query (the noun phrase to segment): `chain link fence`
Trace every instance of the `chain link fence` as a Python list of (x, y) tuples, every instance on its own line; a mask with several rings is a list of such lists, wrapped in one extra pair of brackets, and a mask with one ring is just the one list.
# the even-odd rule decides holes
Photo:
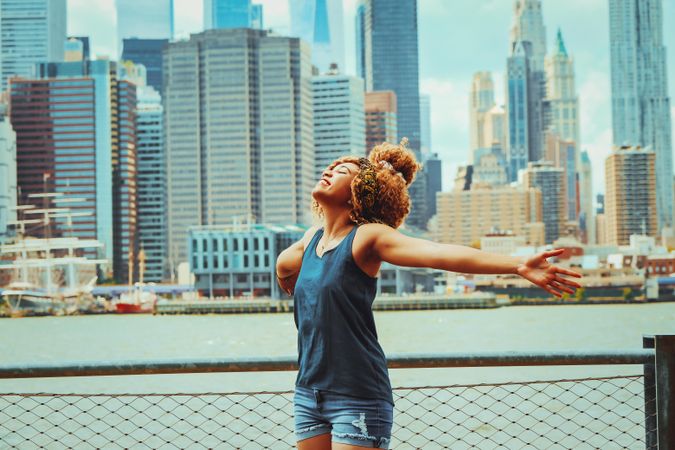
[[(645, 386), (644, 375), (545, 381), (394, 388), (395, 416), (391, 448), (402, 449), (434, 448), (471, 449), (611, 449), (615, 448), (644, 449), (651, 446), (644, 440), (650, 426), (651, 398), (645, 398), (654, 386)], [(275, 392), (180, 394), (0, 394), (0, 448), (78, 448), (192, 448), (281, 449), (294, 448), (292, 392)]]

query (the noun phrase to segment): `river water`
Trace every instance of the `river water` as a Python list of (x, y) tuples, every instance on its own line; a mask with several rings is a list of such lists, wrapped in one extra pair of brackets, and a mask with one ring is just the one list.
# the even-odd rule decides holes
[[(614, 448), (644, 448), (644, 417), (641, 378), (624, 378), (642, 373), (642, 366), (421, 369), (391, 370), (393, 387), (454, 386), (450, 388), (397, 389), (393, 448)], [(0, 446), (71, 446), (79, 448), (159, 446), (171, 444), (180, 448), (254, 448), (289, 448), (293, 446), (291, 394), (273, 396), (255, 395), (145, 397), (121, 396), (128, 404), (102, 397), (105, 403), (97, 407), (84, 397), (60, 396), (41, 404), (46, 397), (5, 395), (0, 413), (5, 423), (0, 428)], [(104, 361), (183, 358), (273, 357), (295, 355), (296, 335), (292, 314), (187, 316), (112, 315), (8, 319), (0, 320), (0, 365), (87, 361)], [(380, 340), (386, 353), (419, 353), (586, 350), (633, 350), (641, 348), (643, 334), (675, 334), (675, 302), (658, 304), (527, 306), (480, 310), (404, 311), (375, 313)], [(91, 377), (10, 380), (0, 380), (0, 393), (128, 394), (261, 392), (292, 390), (295, 372)], [(608, 381), (508, 384), (503, 383), (613, 376), (625, 377)], [(54, 421), (71, 413), (77, 418), (55, 426)], [(483, 383), (489, 386), (463, 387)]]
[[(78, 361), (103, 361), (176, 358), (270, 357), (296, 355), (296, 333), (292, 314), (251, 314), (247, 315), (188, 315), (182, 316), (110, 315), (0, 319), (0, 364)], [(386, 353), (412, 353), (583, 350), (616, 350), (641, 348), (643, 334), (675, 334), (675, 302), (651, 304), (526, 306), (479, 310), (403, 311), (375, 312), (380, 341)], [(295, 373), (276, 372), (272, 373), (164, 375), (156, 376), (96, 377), (53, 379), (0, 380), (0, 392), (192, 392), (280, 390), (292, 389)], [(407, 369), (391, 370), (393, 386), (452, 384), (474, 382), (510, 381), (548, 376), (560, 377), (639, 372), (636, 367), (587, 368)]]

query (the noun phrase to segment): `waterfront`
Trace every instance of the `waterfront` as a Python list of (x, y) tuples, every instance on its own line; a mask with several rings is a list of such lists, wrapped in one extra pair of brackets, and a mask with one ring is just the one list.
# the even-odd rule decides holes
[[(296, 334), (292, 314), (255, 314), (249, 315), (161, 316), (139, 315), (111, 315), (25, 318), (0, 322), (0, 338), (4, 344), (0, 357), (0, 364), (9, 364), (72, 361), (107, 361), (136, 359), (258, 357), (290, 355), (295, 354)], [(641, 348), (642, 334), (675, 334), (675, 303), (653, 303), (649, 304), (604, 305), (527, 306), (477, 310), (375, 312), (381, 343), (386, 353), (485, 352), (570, 349), (575, 350), (616, 350)], [(213, 392), (279, 390), (291, 390), (295, 374), (291, 372), (268, 373), (172, 375), (53, 379), (0, 380), (0, 392), (75, 392), (84, 393), (107, 392)], [(435, 369), (391, 370), (393, 386), (476, 383), (498, 381), (522, 381), (528, 379), (555, 379), (575, 377), (638, 373), (637, 367), (567, 367), (563, 368)]]

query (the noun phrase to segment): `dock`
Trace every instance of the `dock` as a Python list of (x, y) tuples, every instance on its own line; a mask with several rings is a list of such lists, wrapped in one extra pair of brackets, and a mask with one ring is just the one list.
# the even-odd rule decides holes
[[(287, 313), (293, 311), (293, 299), (277, 300), (266, 298), (243, 298), (241, 299), (218, 299), (180, 300), (159, 300), (155, 307), (155, 314), (222, 314), (245, 313)], [(503, 302), (498, 301), (494, 293), (484, 292), (476, 292), (469, 294), (422, 294), (402, 296), (380, 296), (375, 299), (372, 310), (379, 311), (461, 309), (475, 309), (496, 308), (502, 306)]]

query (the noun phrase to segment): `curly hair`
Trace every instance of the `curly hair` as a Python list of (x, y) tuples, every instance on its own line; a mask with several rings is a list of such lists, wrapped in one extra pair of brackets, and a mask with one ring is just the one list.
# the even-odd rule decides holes
[[(328, 168), (332, 169), (342, 163), (352, 163), (359, 166), (359, 172), (351, 182), (351, 199), (352, 209), (350, 213), (350, 219), (356, 224), (373, 223), (382, 223), (397, 229), (409, 213), (411, 204), (407, 187), (414, 181), (416, 172), (421, 168), (414, 155), (407, 147), (408, 141), (404, 138), (399, 145), (384, 142), (374, 147), (367, 158), (361, 158), (353, 156), (344, 156), (332, 162)], [(312, 204), (312, 210), (317, 217), (321, 218), (323, 213), (319, 204), (313, 199)]]

